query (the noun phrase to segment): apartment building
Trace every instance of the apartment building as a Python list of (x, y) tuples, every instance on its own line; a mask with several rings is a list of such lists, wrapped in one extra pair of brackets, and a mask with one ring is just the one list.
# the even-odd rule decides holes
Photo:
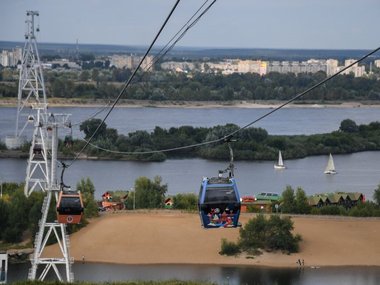
[[(135, 69), (138, 65), (141, 60), (142, 56), (128, 55), (114, 55), (110, 57), (110, 62), (111, 66), (114, 66), (118, 68), (122, 68)], [(142, 70), (153, 70), (154, 66), (153, 63), (154, 57), (152, 56), (147, 56), (144, 60), (141, 65)]]
[(0, 55), (0, 64), (5, 67), (12, 67), (17, 66), (18, 62), (21, 62), (22, 58), (22, 48), (17, 47), (9, 51), (7, 50), (2, 50), (1, 54)]

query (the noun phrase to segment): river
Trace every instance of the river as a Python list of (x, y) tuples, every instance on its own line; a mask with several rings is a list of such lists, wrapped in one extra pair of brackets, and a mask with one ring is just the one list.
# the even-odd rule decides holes
[[(151, 131), (157, 126), (164, 128), (177, 127), (185, 125), (197, 127), (209, 127), (231, 123), (241, 126), (248, 124), (263, 115), (272, 110), (268, 108), (235, 108), (231, 107), (225, 108), (145, 108), (141, 107), (131, 108), (119, 107), (121, 108), (115, 108), (106, 121), (107, 126), (118, 130), (119, 134), (127, 134), (132, 131), (141, 130)], [(348, 118), (353, 120), (358, 124), (365, 124), (379, 120), (380, 109), (372, 107), (346, 108), (289, 107), (281, 109), (252, 126), (266, 129), (269, 134), (287, 135), (325, 133), (338, 130), (341, 121)], [(82, 137), (83, 135), (79, 130), (80, 123), (89, 118), (97, 114), (96, 118), (103, 118), (105, 114), (104, 108), (87, 107), (83, 108), (68, 107), (60, 108), (49, 108), (49, 112), (71, 114), (71, 121), (73, 125), (73, 137)], [(2, 139), (7, 135), (13, 135), (15, 130), (16, 108), (10, 108), (0, 107), (0, 138)], [(26, 134), (30, 137), (32, 132), (29, 128)]]
[[(288, 169), (278, 171), (273, 168), (274, 162), (268, 161), (257, 162), (253, 161), (237, 161), (235, 175), (241, 195), (251, 195), (266, 191), (280, 193), (289, 185), (294, 188), (302, 187), (308, 195), (316, 193), (341, 191), (354, 192), (358, 191), (364, 193), (367, 199), (372, 199), (373, 192), (380, 183), (380, 168), (378, 164), (380, 160), (380, 152), (362, 152), (346, 155), (334, 155), (335, 164), (338, 174), (334, 175), (327, 175), (323, 173), (328, 160), (328, 156), (316, 156), (284, 161)], [(112, 190), (130, 190), (134, 185), (134, 181), (142, 175), (152, 179), (157, 175), (162, 177), (163, 183), (168, 184), (168, 194), (187, 193), (198, 193), (202, 177), (209, 177), (217, 175), (217, 170), (227, 168), (227, 162), (211, 161), (200, 159), (170, 159), (163, 162), (148, 162), (84, 160), (77, 160), (65, 173), (65, 184), (75, 187), (81, 178), (89, 177), (94, 184), (96, 191), (96, 198), (100, 198), (105, 191)], [(26, 166), (27, 162), (23, 159), (0, 159), (0, 180), (11, 182), (21, 182), (25, 181)]]
[[(286, 186), (301, 187), (309, 194), (324, 192), (345, 191), (349, 192), (358, 191), (364, 193), (369, 200), (380, 182), (380, 152), (363, 152), (346, 155), (335, 155), (334, 159), (338, 175), (327, 175), (323, 174), (328, 158), (327, 156), (314, 156), (301, 159), (289, 160), (284, 157), (287, 169), (282, 171), (273, 170), (273, 161), (237, 161), (235, 175), (241, 195), (255, 194), (265, 191), (282, 192)], [(134, 186), (134, 182), (140, 175), (152, 178), (157, 175), (162, 177), (164, 183), (168, 184), (168, 194), (187, 193), (197, 193), (203, 176), (215, 176), (218, 170), (226, 168), (227, 162), (198, 159), (171, 159), (164, 162), (99, 161), (93, 160), (77, 160), (65, 173), (65, 184), (75, 187), (82, 177), (89, 177), (94, 183), (96, 190), (96, 197), (100, 198), (102, 193), (109, 190), (129, 190)], [(150, 131), (157, 125), (164, 128), (177, 127), (182, 125), (209, 126), (231, 122), (243, 126), (271, 109), (213, 108), (116, 108), (107, 121), (108, 126), (115, 128), (122, 134), (141, 129)], [(360, 124), (379, 120), (380, 109), (370, 107), (350, 108), (298, 108), (285, 108), (261, 121), (259, 125), (273, 134), (310, 134), (328, 132), (339, 129), (340, 121), (349, 117)], [(0, 181), (21, 182), (25, 180), (26, 160), (18, 159), (0, 159)], [(50, 111), (58, 113), (71, 113), (74, 126), (74, 137), (80, 135), (77, 122), (84, 120), (102, 109), (93, 107), (83, 108), (51, 108)], [(0, 108), (0, 134), (2, 138), (14, 129), (15, 108)]]
[[(222, 285), (239, 285), (243, 284), (252, 285), (272, 285), (276, 284), (287, 285), (375, 285), (380, 284), (380, 269), (377, 267), (332, 267), (313, 268), (309, 267), (291, 269), (241, 266), (183, 265), (128, 265), (75, 263), (73, 267), (74, 276), (76, 281), (101, 282), (133, 281), (140, 280), (144, 281), (155, 280), (169, 280), (174, 279), (188, 281), (202, 281), (211, 282)], [(13, 282), (17, 280), (26, 280), (28, 270), (30, 263), (26, 264), (14, 264), (9, 267), (8, 281)]]

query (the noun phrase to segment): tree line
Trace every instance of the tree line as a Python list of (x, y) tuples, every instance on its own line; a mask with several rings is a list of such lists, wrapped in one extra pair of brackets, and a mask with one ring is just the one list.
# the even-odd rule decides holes
[[(140, 72), (124, 94), (123, 99), (163, 101), (222, 101), (245, 100), (288, 100), (298, 94), (326, 78), (326, 73), (322, 72), (315, 73), (285, 74), (274, 72), (262, 76), (252, 73), (227, 75), (195, 72), (191, 74), (183, 73), (175, 73), (164, 71), (156, 71), (148, 73)], [(130, 77), (132, 71), (128, 69), (106, 68), (92, 64), (89, 69), (72, 72), (61, 72), (53, 70), (45, 72), (45, 80), (47, 95), (52, 98), (68, 98), (107, 99), (116, 98), (121, 89), (121, 85)], [(352, 75), (339, 75), (332, 80), (311, 92), (303, 100), (322, 102), (351, 100), (360, 101), (371, 101), (380, 100), (380, 81), (373, 77), (360, 77), (356, 78)], [(4, 69), (0, 74), (0, 97), (17, 97), (17, 74)]]
[[(137, 130), (126, 135), (118, 133), (116, 129), (110, 128), (104, 123), (98, 130), (92, 140), (92, 144), (96, 146), (88, 146), (85, 151), (86, 155), (116, 159), (123, 159), (147, 161), (162, 161), (168, 158), (198, 157), (206, 159), (223, 160), (229, 160), (229, 149), (226, 143), (215, 143), (196, 148), (192, 147), (180, 149), (168, 152), (162, 152), (158, 150), (172, 149), (215, 140), (227, 137), (231, 133), (237, 131), (239, 127), (233, 124), (221, 125), (209, 128), (201, 127), (183, 126), (176, 128), (164, 129), (158, 126), (151, 132)], [(269, 135), (265, 129), (252, 127), (244, 129), (234, 135), (235, 142), (231, 142), (235, 160), (275, 160), (280, 149), (284, 158), (289, 159), (301, 158), (312, 155), (343, 154), (363, 151), (380, 150), (380, 122), (373, 122), (368, 124), (358, 125), (352, 120), (346, 119), (341, 122), (339, 130), (324, 134), (304, 135)], [(72, 156), (84, 147), (85, 141), (77, 139), (73, 141), (67, 139), (60, 142), (59, 148), (61, 153), (66, 156)], [(80, 129), (84, 134), (86, 139), (90, 138), (101, 122), (101, 119), (90, 119), (80, 124)], [(149, 154), (140, 154), (137, 152), (148, 152), (157, 151)]]
[(282, 198), (280, 202), (280, 208), (281, 213), (294, 214), (330, 215), (348, 216), (359, 217), (380, 217), (380, 183), (373, 193), (373, 201), (368, 200), (364, 202), (359, 202), (357, 206), (351, 207), (346, 207), (342, 205), (329, 205), (318, 208), (319, 207), (313, 207), (309, 205), (307, 196), (304, 190), (299, 186), (295, 191), (291, 186), (287, 186), (285, 190), (282, 193)]

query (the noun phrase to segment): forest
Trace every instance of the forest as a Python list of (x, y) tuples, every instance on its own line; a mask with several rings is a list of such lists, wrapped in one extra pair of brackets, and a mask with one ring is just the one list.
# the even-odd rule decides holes
[[(271, 100), (282, 101), (287, 100), (302, 92), (326, 78), (326, 74), (322, 72), (315, 73), (285, 74), (273, 72), (263, 76), (252, 73), (227, 75), (195, 72), (190, 74), (186, 73), (175, 73), (157, 70), (153, 72), (146, 73), (142, 72), (137, 75), (121, 99), (160, 101), (222, 101), (226, 102), (240, 100)], [(66, 70), (65, 72), (56, 70), (46, 70), (44, 75), (47, 95), (50, 98), (100, 99), (109, 100), (115, 99), (122, 88), (123, 84), (131, 75), (131, 70), (127, 69), (108, 68), (95, 66), (91, 69), (85, 69), (81, 71)], [(304, 97), (302, 102), (323, 102), (352, 101), (373, 102), (380, 99), (380, 82), (375, 76), (361, 77), (356, 78), (352, 75), (339, 75), (332, 80), (309, 93)], [(0, 98), (17, 98), (18, 70), (4, 69), (0, 73)]]

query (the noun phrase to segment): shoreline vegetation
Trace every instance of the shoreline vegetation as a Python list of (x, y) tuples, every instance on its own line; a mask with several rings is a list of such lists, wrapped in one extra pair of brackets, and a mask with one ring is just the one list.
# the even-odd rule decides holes
[[(137, 100), (121, 99), (115, 107), (136, 108), (146, 107), (169, 108), (240, 108), (276, 108), (287, 101), (244, 100), (226, 101), (169, 101)], [(330, 101), (326, 102), (314, 101), (296, 101), (284, 107), (287, 108), (358, 108), (363, 107), (380, 108), (380, 101), (365, 101), (361, 102), (357, 101)], [(50, 98), (48, 103), (50, 107), (76, 107), (80, 108), (93, 107), (103, 107), (108, 104), (112, 104), (112, 100), (98, 99), (66, 98), (62, 99), (56, 98)], [(17, 98), (0, 98), (0, 107), (17, 107)]]
[[(232, 241), (236, 241), (239, 234), (239, 228), (206, 230), (201, 228), (198, 215), (194, 213), (187, 213), (178, 211), (158, 210), (145, 211), (105, 212), (100, 218), (92, 219), (86, 227), (71, 235), (71, 256), (80, 263), (85, 257), (85, 262), (91, 262), (117, 264), (198, 264), (244, 266), (261, 266), (283, 268), (298, 268), (297, 259), (303, 259), (306, 267), (347, 266), (380, 266), (380, 241), (377, 237), (376, 233), (380, 232), (380, 218), (350, 218), (290, 215), (294, 225), (294, 233), (302, 235), (299, 253), (285, 254), (278, 252), (265, 252), (261, 255), (255, 256), (244, 254), (233, 256), (227, 256), (219, 254), (223, 238)], [(56, 256), (58, 249), (58, 245), (52, 245), (45, 248), (44, 257)], [(243, 213), (240, 219), (243, 225), (256, 214)]]
[[(212, 160), (225, 160), (230, 158), (229, 150), (225, 142), (232, 139), (231, 133), (236, 141), (232, 146), (234, 151), (234, 159), (252, 161), (275, 160), (280, 150), (286, 159), (297, 159), (315, 155), (325, 155), (330, 153), (339, 154), (347, 154), (364, 151), (380, 151), (380, 121), (372, 122), (368, 124), (358, 125), (352, 119), (346, 119), (341, 122), (339, 129), (328, 133), (305, 135), (270, 135), (265, 129), (252, 127), (242, 128), (234, 124), (219, 125), (212, 127), (201, 127), (183, 126), (166, 129), (156, 126), (153, 131), (139, 130), (126, 134), (119, 134), (115, 128), (108, 128), (106, 123), (101, 124), (102, 120), (93, 118), (82, 122), (79, 127), (80, 131), (84, 133), (84, 139), (67, 136), (59, 142), (58, 153), (59, 159), (71, 159), (79, 155), (78, 159), (97, 160), (112, 160), (149, 161), (161, 162), (167, 159), (188, 158), (198, 158)], [(0, 158), (26, 158), (30, 148), (30, 142), (25, 142), (18, 150), (8, 150), (4, 144), (0, 143)], [(91, 145), (83, 151), (86, 141), (92, 137)]]

